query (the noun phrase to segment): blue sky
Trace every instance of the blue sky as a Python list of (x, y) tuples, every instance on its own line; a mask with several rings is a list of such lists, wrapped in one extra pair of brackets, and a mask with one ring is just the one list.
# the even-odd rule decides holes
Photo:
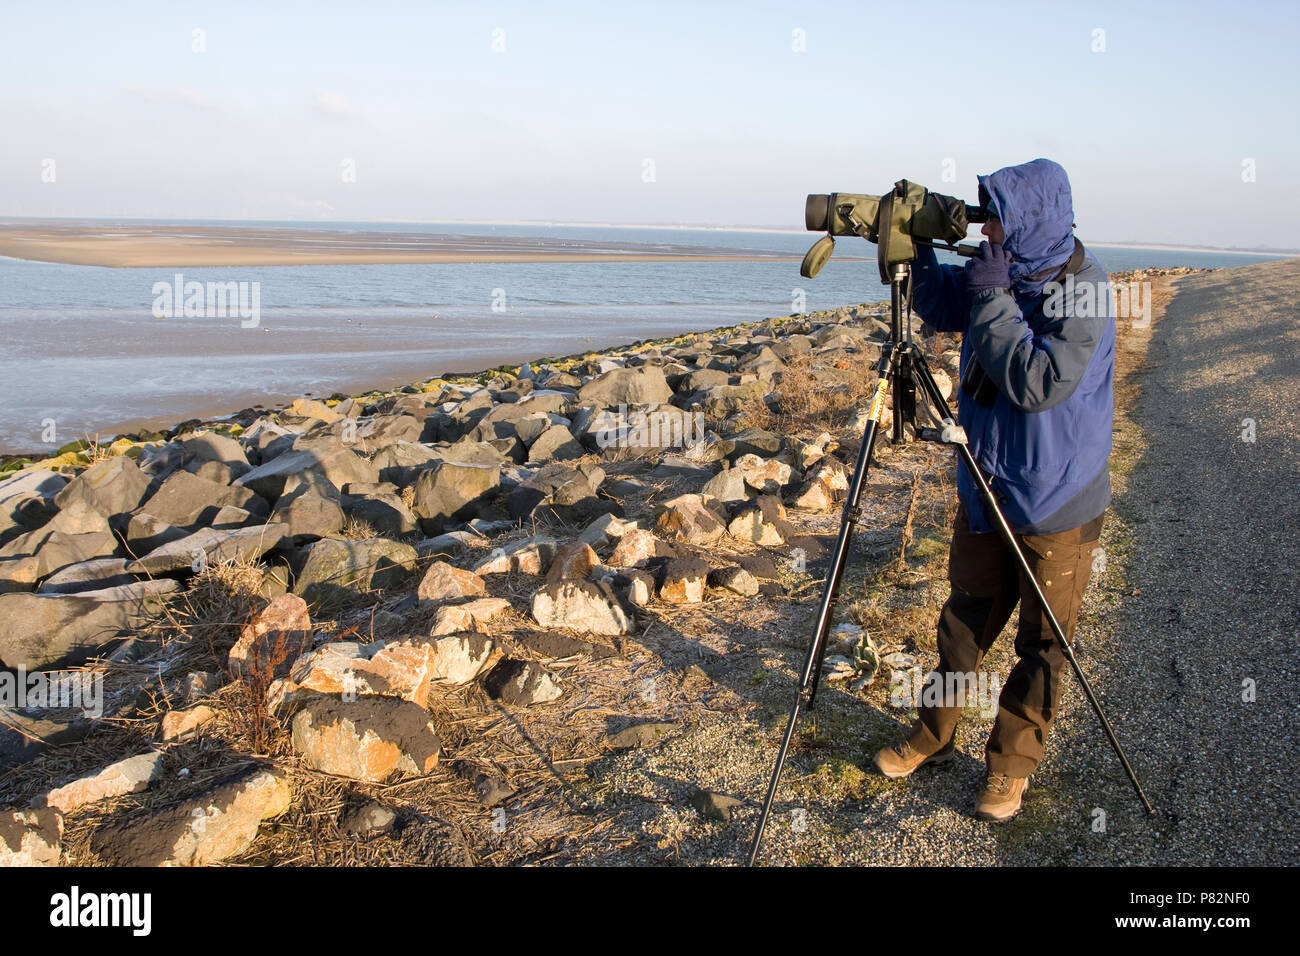
[[(812, 191), (882, 192), (901, 176), (974, 201), (975, 174), (1047, 155), (1071, 174), (1080, 236), (1097, 240), (1300, 247), (1300, 140), (1296, 45), (1300, 3), (1217, 3), (652, 3), (374, 3), (6, 3), (0, 23), (0, 216), (45, 216), (296, 219), (484, 219), (801, 226), (803, 194)], [(1254, 182), (1242, 182), (1246, 161), (1253, 161)], [(51, 159), (55, 181), (41, 181)], [(348, 159), (356, 181), (343, 181)]]

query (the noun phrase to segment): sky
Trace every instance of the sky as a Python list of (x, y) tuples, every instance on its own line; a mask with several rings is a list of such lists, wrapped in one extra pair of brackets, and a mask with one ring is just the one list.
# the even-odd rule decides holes
[(1300, 2), (866, 3), (862, 2), (626, 3), (361, 2), (67, 3), (5, 1), (0, 12), (0, 216), (294, 220), (516, 220), (801, 227), (805, 193), (838, 191), (881, 193), (902, 177), (975, 202), (976, 175), (1045, 155), (1064, 165), (1072, 179), (1078, 234), (1086, 240), (1300, 249), (1300, 68), (1295, 51)]

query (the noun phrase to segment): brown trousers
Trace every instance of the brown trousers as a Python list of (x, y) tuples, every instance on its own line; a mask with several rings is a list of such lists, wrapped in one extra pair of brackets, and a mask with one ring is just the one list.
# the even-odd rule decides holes
[[(992, 772), (1027, 778), (1043, 758), (1045, 741), (1059, 706), (1061, 678), (1067, 660), (1033, 593), (1000, 533), (971, 534), (964, 508), (958, 508), (948, 565), (952, 594), (942, 610), (937, 628), (939, 664), (926, 681), (946, 681), (924, 694), (910, 742), (919, 753), (932, 754), (952, 740), (961, 709), (955, 695), (941, 693), (962, 685), (953, 675), (967, 675), (970, 687), (982, 660), (1019, 602), (1021, 610), (1014, 647), (1019, 659), (1002, 685), (995, 723), (986, 748), (986, 762)], [(1083, 596), (1087, 587), (1102, 524), (1101, 516), (1076, 529), (1048, 536), (1016, 535), (1023, 553), (1068, 641), (1072, 637)], [(941, 705), (926, 706), (930, 693)]]

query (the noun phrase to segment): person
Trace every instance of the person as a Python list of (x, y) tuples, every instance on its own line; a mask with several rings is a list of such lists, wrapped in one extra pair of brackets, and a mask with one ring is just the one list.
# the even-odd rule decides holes
[[(1115, 327), (1109, 282), (1103, 269), (1075, 238), (1071, 190), (1065, 169), (1050, 160), (1038, 159), (979, 177), (980, 199), (988, 217), (981, 231), (987, 237), (966, 267), (939, 265), (932, 249), (920, 247), (911, 274), (914, 310), (933, 330), (962, 333), (957, 413), (971, 450), (1067, 639), (1071, 638), (1098, 547), (1103, 513), (1109, 505)], [(996, 719), (985, 749), (986, 776), (974, 803), (977, 818), (1004, 822), (1019, 813), (1030, 776), (1043, 758), (1046, 738), (1059, 707), (1065, 656), (1013, 555), (986, 512), (972, 477), (958, 462), (958, 505), (949, 557), (950, 594), (937, 623), (938, 665), (926, 678), (918, 706), (918, 719), (905, 739), (877, 753), (874, 765), (889, 778), (906, 777), (923, 764), (939, 763), (953, 756), (956, 725), (982, 660), (1019, 602), (1020, 610), (1014, 646), (1018, 659), (1001, 688)]]

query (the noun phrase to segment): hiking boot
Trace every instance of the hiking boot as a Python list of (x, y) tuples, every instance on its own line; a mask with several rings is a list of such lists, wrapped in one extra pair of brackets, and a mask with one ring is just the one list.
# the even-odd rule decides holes
[(879, 772), (889, 779), (906, 778), (922, 765), (937, 764), (950, 760), (954, 754), (954, 746), (951, 741), (943, 748), (928, 757), (916, 751), (907, 739), (889, 747), (883, 748), (875, 755), (874, 763)]
[(987, 775), (985, 783), (976, 800), (975, 815), (977, 819), (992, 822), (1006, 822), (1015, 817), (1021, 810), (1023, 797), (1028, 787), (1028, 778), (1017, 778), (990, 771)]

